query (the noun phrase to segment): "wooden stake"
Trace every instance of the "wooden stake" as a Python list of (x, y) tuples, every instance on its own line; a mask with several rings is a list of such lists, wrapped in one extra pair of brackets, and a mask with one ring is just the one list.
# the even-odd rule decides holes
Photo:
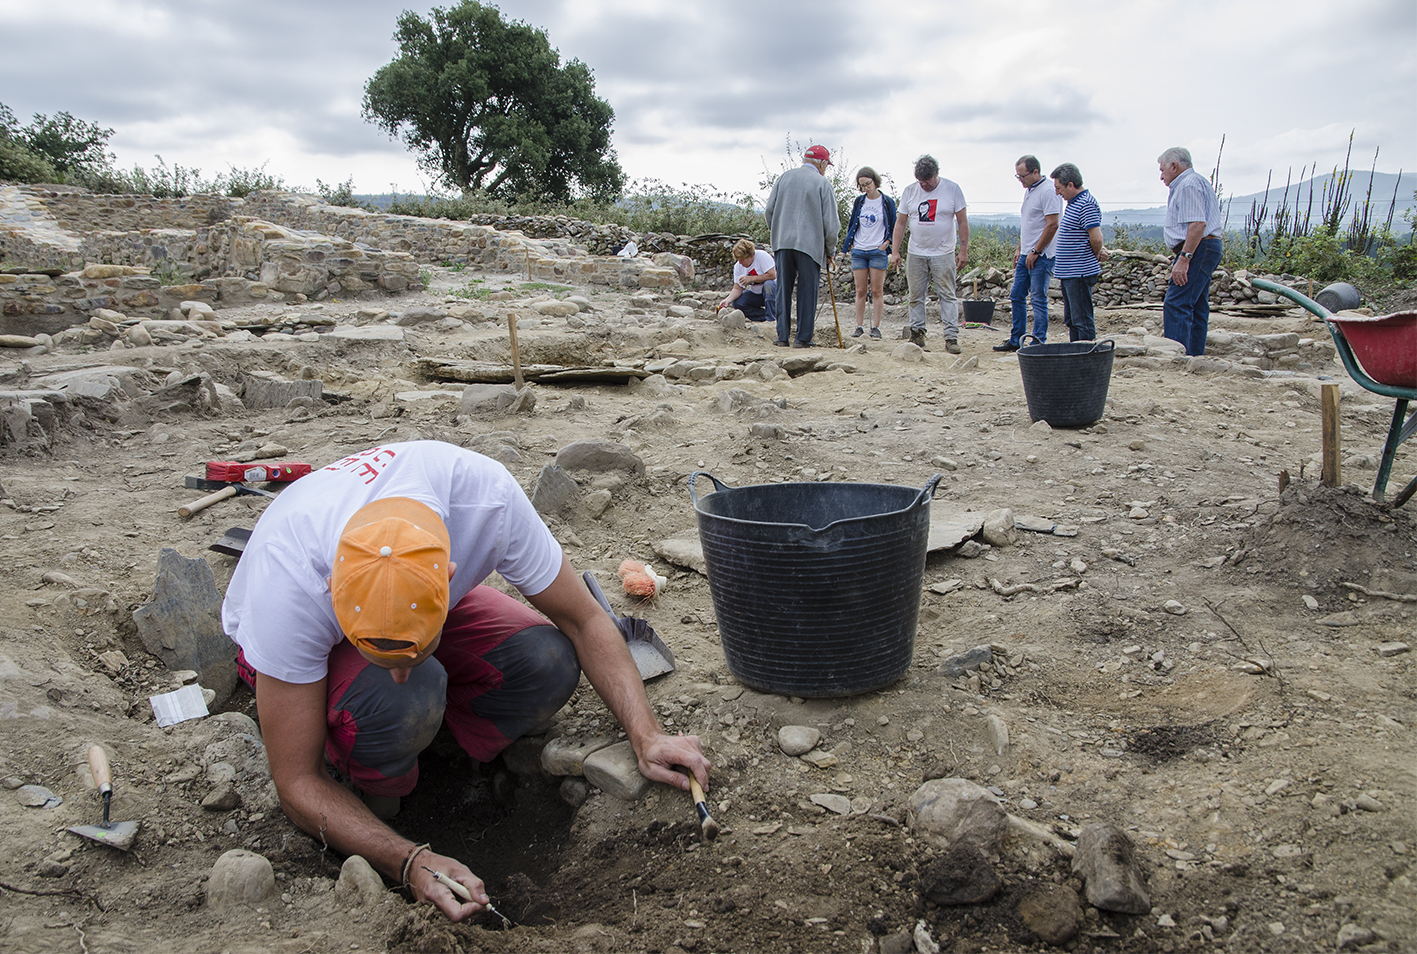
[(509, 312), (507, 318), (514, 373), (515, 387), (519, 391), (524, 387), (524, 383), (521, 368), (516, 323), (518, 318), (514, 312)]
[(1340, 453), (1341, 449), (1339, 407), (1339, 386), (1335, 384), (1323, 384), (1321, 388), (1322, 438), (1322, 459), (1321, 484), (1327, 487), (1338, 487), (1341, 482), (1341, 472)]

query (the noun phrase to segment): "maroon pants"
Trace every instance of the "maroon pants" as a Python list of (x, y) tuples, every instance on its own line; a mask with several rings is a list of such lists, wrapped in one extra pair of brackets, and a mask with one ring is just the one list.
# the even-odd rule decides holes
[[(349, 641), (343, 641), (330, 652), (327, 682), (327, 757), (338, 770), (349, 776), (360, 790), (373, 795), (402, 796), (411, 792), (418, 780), (418, 756), (430, 743), (444, 720), (461, 747), (477, 761), (488, 762), (517, 738), (555, 714), (572, 695), (581, 673), (571, 641), (533, 609), (488, 586), (474, 588), (450, 611), (435, 655), (410, 671), (408, 682), (395, 685), (387, 670), (366, 661)], [(242, 678), (254, 688), (256, 674), (241, 654), (237, 662)]]

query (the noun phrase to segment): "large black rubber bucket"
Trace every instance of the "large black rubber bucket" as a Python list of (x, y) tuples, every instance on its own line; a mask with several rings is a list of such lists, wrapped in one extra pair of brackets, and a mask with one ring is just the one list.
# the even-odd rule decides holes
[(1115, 354), (1115, 342), (1111, 340), (1050, 343), (1040, 343), (1031, 335), (1024, 335), (1023, 341), (1033, 340), (1035, 344), (1024, 344), (1017, 353), (1029, 414), (1033, 421), (1045, 420), (1051, 427), (1084, 427), (1103, 417)]
[[(911, 664), (929, 532), (929, 503), (941, 475), (934, 475), (921, 490), (894, 485), (826, 482), (767, 484), (731, 489), (706, 472), (697, 472), (689, 479), (719, 632), (730, 672), (748, 687), (767, 692), (805, 697), (845, 696), (881, 688), (899, 678)], [(715, 492), (699, 498), (694, 483), (701, 476), (713, 481)]]

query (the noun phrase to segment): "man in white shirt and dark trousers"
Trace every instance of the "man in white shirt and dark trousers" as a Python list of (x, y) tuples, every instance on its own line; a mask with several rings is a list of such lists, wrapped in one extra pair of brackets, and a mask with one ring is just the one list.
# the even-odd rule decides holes
[(958, 184), (939, 177), (939, 164), (932, 156), (924, 155), (917, 160), (914, 171), (915, 179), (903, 192), (898, 208), (897, 224), (893, 234), (890, 264), (898, 264), (901, 239), (908, 224), (910, 237), (907, 252), (906, 274), (910, 297), (909, 311), (910, 341), (920, 347), (925, 348), (926, 300), (932, 286), (939, 299), (946, 349), (953, 354), (960, 354), (958, 313), (959, 307), (955, 289), (956, 273), (966, 264), (969, 236), (965, 199)]
[(1210, 183), (1193, 169), (1189, 150), (1173, 146), (1159, 156), (1160, 179), (1170, 187), (1163, 235), (1165, 242), (1177, 256), (1172, 269), (1163, 304), (1163, 333), (1165, 337), (1180, 342), (1188, 355), (1202, 355), (1205, 351), (1209, 312), (1208, 293), (1213, 271), (1219, 266), (1222, 252), (1222, 220), (1218, 199)]
[(1015, 163), (1016, 178), (1026, 190), (1021, 209), (1020, 244), (1014, 255), (1015, 273), (1011, 294), (1012, 327), (1009, 340), (993, 347), (996, 352), (1017, 352), (1028, 325), (1027, 314), (1031, 303), (1034, 317), (1032, 334), (1041, 342), (1046, 342), (1049, 320), (1048, 290), (1055, 263), (1056, 247), (1055, 238), (1065, 203), (1054, 188), (1049, 188), (1037, 158), (1026, 154)]

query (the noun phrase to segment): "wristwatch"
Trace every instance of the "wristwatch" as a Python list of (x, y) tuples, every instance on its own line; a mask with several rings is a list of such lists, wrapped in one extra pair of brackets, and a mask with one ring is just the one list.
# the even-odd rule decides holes
[(1181, 257), (1182, 257), (1189, 261), (1189, 260), (1193, 259), (1194, 253), (1190, 252), (1183, 251), (1180, 253)]

